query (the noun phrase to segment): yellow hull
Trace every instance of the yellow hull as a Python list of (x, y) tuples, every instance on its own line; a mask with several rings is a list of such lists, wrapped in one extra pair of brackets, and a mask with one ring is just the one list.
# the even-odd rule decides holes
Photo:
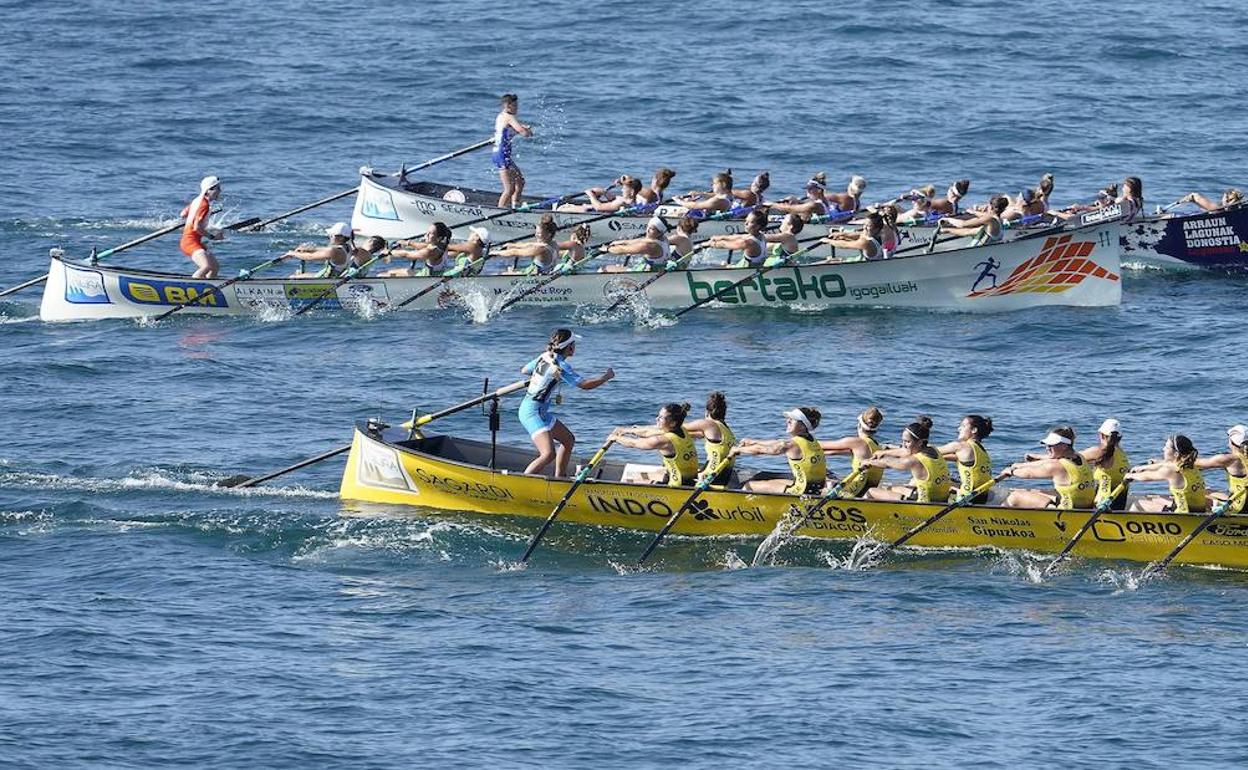
[[(571, 481), (499, 470), (422, 449), (428, 444), (459, 447), (449, 436), (430, 437), (416, 447), (370, 435), (357, 428), (339, 489), (342, 499), (468, 512), (545, 518), (567, 491)], [(909, 545), (932, 548), (967, 548), (990, 547), (1056, 554), (1091, 514), (1087, 511), (968, 506), (955, 510), (910, 540)], [(592, 479), (577, 489), (559, 519), (566, 523), (657, 531), (684, 502), (693, 490)], [(1102, 516), (1073, 551), (1081, 557), (1149, 562), (1160, 558), (1201, 522), (1201, 514), (1113, 512)], [(813, 501), (786, 495), (709, 490), (674, 528), (674, 535), (766, 537), (794, 504), (801, 508)], [(796, 534), (807, 537), (846, 541), (867, 537), (880, 541), (893, 540), (943, 507), (935, 503), (885, 502), (852, 499), (829, 504)], [(1183, 550), (1175, 562), (1248, 569), (1248, 515), (1225, 515)], [(479, 449), (477, 442), (462, 442), (463, 446)]]

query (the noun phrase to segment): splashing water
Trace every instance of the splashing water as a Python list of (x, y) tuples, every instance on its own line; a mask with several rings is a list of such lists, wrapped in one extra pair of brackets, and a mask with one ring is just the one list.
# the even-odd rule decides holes
[(745, 562), (735, 550), (729, 550), (724, 553), (723, 557), (719, 563), (725, 571), (733, 571), (743, 569), (752, 566)]

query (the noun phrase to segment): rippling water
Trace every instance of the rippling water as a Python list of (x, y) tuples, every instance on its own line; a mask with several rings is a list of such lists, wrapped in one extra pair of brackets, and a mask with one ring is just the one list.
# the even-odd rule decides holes
[[(846, 569), (844, 545), (789, 544), (773, 569), (746, 569), (756, 542), (671, 540), (646, 573), (621, 570), (647, 543), (643, 535), (556, 527), (529, 570), (510, 571), (534, 524), (340, 504), (332, 460), (253, 491), (212, 489), (213, 479), (278, 467), (345, 442), (354, 418), (444, 406), (511, 379), (566, 313), (526, 308), (484, 325), (457, 313), (246, 321), (181, 318), (165, 323), (40, 324), (36, 292), (0, 300), (0, 646), (0, 757), (17, 765), (743, 765), (1242, 765), (1248, 758), (1240, 733), (1243, 574), (1183, 569), (1139, 587), (1132, 565), (1086, 562), (1043, 584), (1027, 554), (907, 553), (868, 573)], [(271, 3), (37, 3), (6, 8), (0, 126), (11, 148), (0, 169), (0, 287), (39, 274), (52, 245), (77, 255), (125, 241), (174, 218), (205, 172), (226, 178), (225, 218), (272, 214), (350, 186), (357, 166), (413, 163), (488, 136), (498, 92), (515, 89), (540, 136), (520, 151), (531, 189), (553, 193), (670, 163), (690, 186), (722, 167), (772, 170), (776, 190), (796, 189), (812, 171), (865, 174), (881, 198), (909, 185), (971, 176), (976, 196), (1020, 187), (1053, 170), (1064, 201), (1132, 172), (1143, 175), (1150, 203), (1244, 182), (1243, 112), (1246, 17), (1218, 3), (1006, 6), (968, 0), (910, 7), (814, 3), (707, 6), (435, 3), (393, 8), (374, 2), (306, 6)], [(1049, 424), (1070, 420), (1086, 435), (1108, 414), (1124, 421), (1133, 458), (1157, 453), (1165, 434), (1181, 429), (1212, 452), (1230, 423), (1248, 420), (1237, 353), (1245, 277), (1127, 272), (1121, 309), (1049, 309), (988, 317), (912, 312), (695, 312), (675, 324), (599, 322), (582, 312), (579, 367), (620, 373), (606, 389), (574, 396), (569, 421), (587, 445), (615, 425), (649, 420), (659, 403), (725, 387), (739, 435), (774, 436), (782, 406), (817, 404), (834, 436), (869, 402), (884, 407), (890, 433), (922, 411), (945, 437), (966, 410), (992, 414), (998, 426), (989, 445), (999, 465), (1024, 452)], [(260, 235), (236, 236), (219, 250), (229, 269), (253, 264), (350, 212), (347, 200)], [(439, 166), (436, 178), (492, 187), (484, 155)], [(174, 242), (161, 241), (127, 252), (122, 264), (181, 268)], [(445, 421), (446, 430), (482, 436), (486, 418), (473, 412)], [(509, 415), (502, 440), (525, 441)]]

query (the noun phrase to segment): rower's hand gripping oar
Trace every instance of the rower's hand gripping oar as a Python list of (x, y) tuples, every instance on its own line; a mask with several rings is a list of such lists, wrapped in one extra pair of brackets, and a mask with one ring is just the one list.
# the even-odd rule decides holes
[[(410, 427), (413, 433), (417, 433), (419, 428), (431, 422), (514, 392), (527, 387), (528, 379), (518, 381), (489, 393), (483, 394), (470, 400), (433, 413), (422, 415), (403, 427)], [(285, 468), (256, 477), (234, 477), (218, 482), (218, 486), (243, 488), (252, 487), (269, 480), (317, 463), (348, 451), (353, 446), (349, 443), (343, 446), (301, 461)]]
[[(860, 466), (831, 487), (815, 502), (809, 506), (792, 522), (792, 526), (787, 527), (788, 533), (795, 533), (803, 527), (827, 505), (840, 497), (845, 486), (867, 470), (864, 466)], [(751, 562), (751, 566), (759, 566), (764, 555), (774, 555), (781, 545), (776, 541), (785, 535), (784, 529), (779, 521), (775, 530), (758, 546)]]
[(891, 542), (866, 553), (864, 559), (864, 563), (874, 562), (899, 547), (954, 510), (970, 503), (977, 496), (987, 491), (1001, 480), (1009, 476), (1009, 472), (1002, 472), (988, 481), (973, 489), (968, 493), (955, 499), (943, 508), (917, 525), (913, 527), (900, 537)]
[(221, 290), (240, 281), (248, 279), (255, 273), (261, 271), (279, 263), (287, 258), (285, 254), (259, 264), (252, 268), (240, 271), (239, 275), (220, 284), (211, 286), (204, 292), (163, 312), (154, 318), (157, 323), (187, 307), (204, 303), (211, 296), (218, 295), (225, 299)]
[(484, 264), (489, 258), (488, 254), (484, 254), (479, 258), (462, 265), (451, 268), (437, 281), (400, 302), (392, 306), (390, 310), (398, 310), (446, 284), (452, 279), (464, 274), (468, 277), (472, 277), (473, 272), (479, 266)]
[(1121, 493), (1125, 487), (1125, 481), (1116, 486), (1101, 503), (1096, 506), (1093, 512), (1065, 546), (1055, 559), (1046, 566), (1041, 576), (1046, 578), (1052, 575), (1060, 564), (1076, 546), (1086, 532), (1090, 530), (1101, 516), (1112, 508), (1113, 502)]
[(306, 305), (300, 308), (292, 316), (298, 317), (308, 312), (329, 298), (336, 296), (338, 288), (358, 277), (362, 277), (369, 267), (381, 259), (389, 255), (391, 249), (385, 249), (362, 264), (349, 267), (342, 273), (340, 278), (331, 286), (326, 289)]
[(587, 464), (580, 469), (574, 478), (568, 490), (551, 512), (537, 533), (533, 536), (519, 562), (526, 563), (555, 520), (565, 507), (575, 492), (590, 476), (616, 440), (612, 434), (591, 457)]
[(1161, 560), (1148, 565), (1141, 573), (1140, 580), (1146, 579), (1162, 571), (1192, 542), (1241, 498), (1248, 493), (1248, 487), (1242, 489), (1223, 503), (1216, 505), (1210, 513)]
[(711, 486), (713, 481), (733, 460), (733, 456), (726, 456), (697, 482), (693, 491), (667, 521), (653, 540), (639, 558), (637, 564), (643, 565), (682, 516), (693, 507), (694, 502)]

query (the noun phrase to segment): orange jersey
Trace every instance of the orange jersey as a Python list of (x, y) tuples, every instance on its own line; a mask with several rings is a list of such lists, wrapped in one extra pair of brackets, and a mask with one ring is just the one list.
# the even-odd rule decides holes
[(196, 250), (206, 250), (199, 229), (209, 215), (210, 203), (204, 195), (199, 195), (181, 211), (181, 215), (186, 219), (180, 242), (180, 247), (184, 254), (190, 258)]

